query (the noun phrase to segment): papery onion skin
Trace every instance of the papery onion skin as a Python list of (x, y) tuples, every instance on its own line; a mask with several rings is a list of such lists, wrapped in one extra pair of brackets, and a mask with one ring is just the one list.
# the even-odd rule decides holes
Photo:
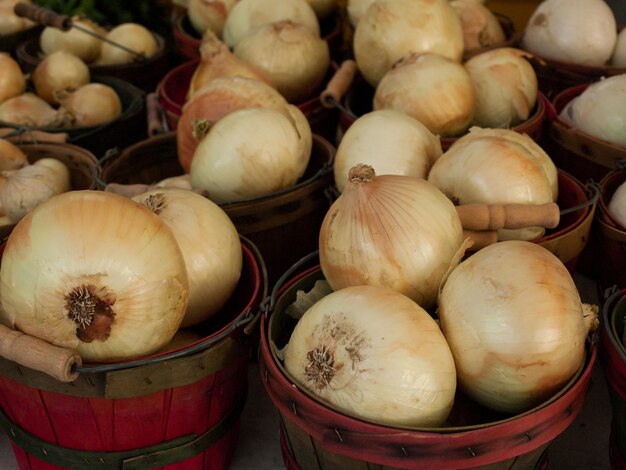
[[(63, 50), (74, 54), (88, 64), (93, 62), (99, 57), (102, 44), (102, 40), (75, 28), (71, 28), (67, 31), (63, 31), (55, 27), (47, 26), (43, 30), (40, 36), (39, 41), (40, 47), (44, 55), (48, 55), (58, 50)], [(72, 23), (99, 35), (106, 35), (106, 31), (93, 22), (84, 18), (76, 17), (72, 17)]]
[(476, 108), (476, 94), (472, 80), (464, 66), (438, 54), (425, 53), (420, 55), (411, 54), (405, 57), (392, 67), (381, 79), (376, 89), (373, 100), (373, 110), (394, 109), (403, 112), (421, 122), (433, 133), (442, 136), (456, 136), (466, 131), (473, 119)]
[[(154, 57), (159, 51), (158, 43), (153, 33), (145, 27), (136, 23), (124, 23), (115, 27), (107, 33), (106, 38), (114, 42), (143, 55), (144, 60)], [(106, 42), (102, 42), (100, 55), (97, 60), (97, 65), (121, 65), (139, 61), (136, 55)]]
[(626, 28), (623, 28), (620, 32), (617, 37), (615, 48), (611, 60), (611, 64), (616, 67), (626, 68)]
[(347, 6), (346, 4), (348, 19), (352, 27), (355, 28), (363, 15), (367, 9), (375, 0), (347, 0)]
[(303, 316), (295, 327), (285, 351), (285, 367), (296, 383), (322, 399), (332, 407), (353, 417), (381, 422), (387, 425), (438, 426), (444, 422), (452, 407), (456, 386), (455, 366), (448, 346), (437, 325), (427, 312), (405, 296), (391, 289), (371, 286), (354, 286), (331, 293), (314, 304)]
[(13, 170), (18, 169), (29, 164), (28, 158), (21, 148), (8, 140), (0, 138), (0, 171)]
[(208, 29), (221, 38), (224, 25), (229, 12), (238, 0), (189, 0), (187, 7), (187, 15), (192, 26), (196, 32), (203, 35)]
[(84, 85), (88, 84), (91, 80), (89, 68), (82, 60), (73, 54), (65, 51), (60, 50), (52, 53), (47, 56), (39, 63), (31, 74), (31, 78), (37, 94), (46, 101), (51, 104), (59, 104), (56, 97), (58, 92), (69, 92), (74, 91)]
[[(126, 359), (150, 353), (167, 344), (181, 323), (187, 303), (188, 288), (184, 259), (172, 232), (161, 219), (143, 206), (125, 197), (102, 191), (83, 190), (63, 193), (38, 206), (16, 225), (8, 239), (0, 268), (0, 297), (2, 304), (2, 323), (58, 346), (75, 350), (86, 361), (106, 362)], [(95, 302), (94, 310), (80, 309), (81, 300), (88, 306)]]
[(358, 165), (351, 170), (348, 183), (343, 192), (330, 207), (322, 223), (319, 238), (320, 266), (327, 280), (334, 290), (356, 285), (374, 285), (392, 288), (406, 295), (426, 309), (434, 305), (440, 283), (462, 246), (463, 238), (461, 223), (453, 203), (432, 184), (421, 178), (399, 175), (374, 175), (374, 169), (366, 165)]
[(594, 316), (583, 309), (577, 289), (567, 269), (559, 259), (545, 248), (534, 243), (521, 241), (505, 241), (483, 248), (456, 267), (445, 282), (440, 296), (438, 313), (441, 327), (454, 355), (460, 386), (474, 399), (486, 407), (511, 414), (523, 412), (543, 402), (559, 391), (581, 365), (584, 357), (585, 340)]
[(23, 94), (9, 99), (0, 104), (0, 121), (13, 124), (17, 124), (30, 127), (51, 128), (64, 126), (69, 122), (67, 114), (63, 111), (56, 110), (44, 100), (33, 93), (27, 92)]
[(122, 115), (122, 104), (120, 98), (115, 89), (105, 84), (92, 82), (87, 84), (64, 96), (58, 94), (57, 98), (61, 104), (61, 108), (68, 113), (72, 118), (72, 123), (73, 127), (90, 127), (107, 124), (114, 121)]
[(0, 52), (0, 70), (2, 70), (2, 74), (0, 74), (0, 104), (8, 99), (21, 95), (26, 89), (26, 79), (19, 65), (16, 60), (12, 58), (10, 54), (4, 52)]
[(0, 4), (0, 37), (6, 36), (24, 31), (34, 26), (35, 24), (32, 20), (16, 15), (14, 11), (15, 4), (19, 2), (30, 4), (32, 0), (3, 0)]
[(505, 34), (499, 21), (493, 12), (481, 3), (474, 0), (451, 0), (450, 3), (459, 16), (463, 27), (464, 51), (473, 51), (485, 47), (494, 46), (504, 42), (506, 38)]
[(405, 175), (426, 178), (434, 161), (442, 155), (440, 138), (428, 130), (423, 124), (402, 112), (390, 109), (369, 112), (354, 121), (343, 136), (338, 146), (333, 165), (334, 178), (337, 189), (342, 192), (347, 182), (350, 169), (358, 163), (367, 164), (375, 168), (378, 174), (388, 174)]
[(447, 0), (377, 0), (368, 8), (356, 27), (353, 44), (355, 58), (360, 72), (371, 86), (375, 88), (388, 70), (399, 60), (409, 54), (435, 53), (459, 63), (463, 53), (463, 34), (461, 21)]

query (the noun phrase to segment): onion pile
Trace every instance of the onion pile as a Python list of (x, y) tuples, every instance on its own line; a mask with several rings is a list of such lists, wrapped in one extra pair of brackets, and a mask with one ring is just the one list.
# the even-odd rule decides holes
[[(71, 53), (78, 57), (86, 63), (94, 62), (100, 55), (102, 41), (99, 39), (76, 28), (71, 28), (67, 31), (63, 31), (58, 28), (49, 26), (44, 28), (40, 36), (39, 41), (40, 48), (44, 55), (48, 55), (54, 52), (61, 50)], [(106, 31), (95, 23), (85, 18), (79, 17), (71, 17), (72, 23), (97, 35), (106, 36)]]

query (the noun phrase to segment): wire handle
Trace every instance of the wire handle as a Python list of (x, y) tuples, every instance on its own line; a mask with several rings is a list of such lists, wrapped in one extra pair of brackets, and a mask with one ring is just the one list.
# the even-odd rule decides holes
[(71, 20), (68, 16), (62, 15), (43, 7), (27, 3), (19, 2), (14, 5), (14, 13), (18, 16), (27, 18), (43, 26), (49, 26), (57, 28), (64, 31), (68, 31), (73, 26)]

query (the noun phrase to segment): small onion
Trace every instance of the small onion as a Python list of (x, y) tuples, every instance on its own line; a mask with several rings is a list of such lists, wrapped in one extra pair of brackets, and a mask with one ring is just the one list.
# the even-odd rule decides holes
[(626, 146), (626, 73), (605, 78), (591, 84), (579, 95), (572, 99), (559, 115), (565, 122), (596, 138), (622, 146)]
[(236, 228), (224, 210), (205, 197), (186, 189), (154, 189), (132, 198), (159, 216), (171, 229), (181, 249), (186, 264), (189, 287), (188, 306), (180, 327), (192, 326), (210, 318), (220, 310), (235, 290), (242, 270), (242, 252), (240, 239)]
[(355, 28), (357, 27), (359, 21), (364, 14), (367, 9), (375, 0), (347, 0), (346, 8), (349, 22), (352, 27)]
[(5, 139), (0, 138), (0, 171), (15, 170), (25, 166), (29, 164), (28, 158), (21, 148), (9, 141)]
[(602, 66), (610, 59), (616, 42), (617, 30), (616, 21), (612, 10), (604, 0), (544, 0), (536, 8), (530, 18), (525, 29), (522, 41), (523, 48), (543, 58), (568, 63), (592, 66)]
[(461, 61), (463, 50), (463, 34), (461, 21), (447, 0), (377, 0), (367, 10), (359, 22), (354, 34), (353, 48), (358, 69), (371, 86), (376, 87), (385, 74), (396, 62), (409, 54), (435, 53), (457, 62)]
[[(144, 60), (155, 56), (159, 50), (157, 41), (153, 33), (145, 27), (136, 23), (124, 23), (115, 27), (106, 34), (106, 38), (112, 41), (138, 53), (143, 54)], [(139, 61), (135, 55), (109, 43), (103, 42), (101, 46), (101, 50), (100, 55), (96, 62), (99, 65), (119, 65)]]
[(384, 75), (375, 91), (373, 102), (373, 109), (393, 109), (404, 112), (422, 123), (432, 132), (441, 136), (453, 136), (465, 132), (473, 119), (476, 106), (476, 96), (472, 80), (463, 65), (438, 54), (427, 53), (419, 55), (410, 54), (397, 63)]
[(473, 123), (479, 127), (504, 128), (512, 127), (528, 119), (537, 102), (538, 90), (538, 84), (537, 77), (532, 65), (525, 59), (530, 54), (515, 48), (501, 47), (475, 55), (464, 64), (471, 78), (475, 88), (477, 101)]
[[(72, 53), (88, 64), (95, 61), (100, 55), (102, 40), (76, 28), (71, 28), (67, 31), (63, 31), (58, 28), (49, 26), (44, 28), (40, 36), (39, 41), (40, 47), (44, 55), (48, 55), (56, 51), (61, 50)], [(98, 35), (107, 35), (105, 31), (95, 23), (80, 17), (71, 18), (72, 23), (90, 31)]]
[(32, 0), (2, 0), (0, 3), (0, 37), (18, 33), (34, 26), (36, 24), (29, 19), (16, 15), (14, 11), (15, 4), (19, 2), (24, 3), (31, 4)]
[(457, 266), (447, 278), (440, 295), (438, 313), (442, 329), (454, 356), (460, 386), (476, 401), (489, 408), (508, 413), (523, 412), (545, 401), (561, 389), (583, 363), (586, 336), (597, 324), (597, 315), (591, 306), (583, 306), (575, 284), (567, 269), (555, 255), (540, 245), (522, 241), (509, 241), (495, 244), (482, 249)]
[(309, 162), (312, 145), (312, 134), (307, 120), (297, 107), (289, 104), (289, 109), (293, 112), (291, 120), (279, 111), (267, 108), (250, 108), (233, 111), (218, 121), (200, 142), (191, 161), (190, 176), (193, 189), (206, 190), (209, 198), (218, 203), (226, 203), (265, 195), (294, 185), (304, 173)]
[(240, 39), (234, 49), (235, 56), (259, 71), (268, 78), (268, 82), (275, 88), (291, 103), (299, 103), (319, 92), (330, 65), (330, 55), (328, 43), (304, 25), (295, 23), (290, 20), (285, 20), (260, 26), (251, 30)]
[(607, 207), (608, 212), (611, 217), (618, 223), (623, 227), (626, 227), (626, 184), (622, 182), (617, 188), (611, 198)]
[(90, 72), (88, 66), (79, 58), (73, 54), (65, 51), (60, 50), (54, 52), (47, 56), (39, 63), (31, 74), (31, 78), (37, 94), (46, 101), (51, 104), (59, 104), (56, 97), (59, 92), (71, 92), (90, 82)]
[(176, 239), (163, 220), (143, 206), (125, 197), (104, 191), (82, 190), (63, 193), (39, 205), (18, 223), (8, 238), (0, 269), (0, 294), (2, 322), (6, 325), (59, 346), (75, 350), (85, 361), (117, 361), (151, 353), (168, 343), (179, 326), (187, 304), (188, 284), (184, 260)]
[(431, 308), (435, 302), (440, 282), (462, 248), (463, 238), (461, 222), (452, 202), (436, 187), (422, 178), (400, 175), (385, 175), (375, 176), (373, 167), (366, 165), (358, 165), (351, 169), (348, 182), (343, 192), (334, 202), (324, 218), (319, 234), (319, 252), (321, 269), (333, 290), (356, 285), (372, 285), (390, 287), (409, 297), (424, 308)]
[(239, 0), (232, 8), (226, 20), (223, 31), (223, 38), (230, 48), (234, 48), (242, 37), (249, 31), (263, 24), (272, 23), (283, 20), (291, 20), (296, 23), (300, 23), (311, 29), (316, 35), (320, 36), (320, 24), (315, 12), (307, 0)]
[(439, 426), (446, 420), (452, 408), (456, 387), (455, 365), (449, 348), (438, 326), (426, 311), (405, 296), (389, 288), (370, 286), (356, 286), (339, 290), (324, 297), (306, 311), (293, 330), (285, 351), (285, 368), (298, 384), (338, 410), (359, 419), (365, 419), (393, 426)]
[(10, 54), (4, 52), (0, 52), (0, 69), (2, 72), (0, 75), (0, 103), (24, 93), (26, 86), (26, 79), (18, 63), (12, 58)]
[(389, 109), (370, 112), (357, 118), (343, 136), (338, 146), (333, 165), (335, 185), (341, 193), (347, 182), (350, 169), (360, 162), (374, 167), (379, 175), (388, 174), (405, 175), (426, 178), (434, 161), (441, 156), (442, 150), (439, 137), (430, 132), (422, 123), (401, 112)]
[(64, 94), (59, 94), (57, 98), (61, 104), (61, 109), (65, 110), (72, 118), (72, 123), (74, 127), (89, 127), (101, 125), (109, 123), (117, 119), (122, 114), (122, 104), (118, 94), (113, 88), (107, 85), (99, 83), (89, 83), (72, 92)]
[(189, 0), (187, 6), (187, 15), (192, 26), (196, 32), (202, 35), (208, 31), (212, 32), (219, 37), (221, 37), (226, 19), (232, 7), (236, 4), (238, 0)]
[(65, 126), (68, 122), (68, 116), (63, 110), (59, 111), (54, 109), (51, 105), (35, 94), (27, 92), (23, 94), (9, 99), (0, 104), (0, 121), (8, 123), (31, 127), (51, 128)]
[(626, 28), (623, 28), (620, 32), (617, 37), (616, 44), (612, 57), (611, 64), (616, 67), (626, 68)]
[(463, 29), (464, 51), (471, 51), (485, 47), (497, 45), (505, 41), (506, 37), (498, 19), (492, 11), (481, 3), (474, 0), (451, 0), (450, 4), (460, 17)]

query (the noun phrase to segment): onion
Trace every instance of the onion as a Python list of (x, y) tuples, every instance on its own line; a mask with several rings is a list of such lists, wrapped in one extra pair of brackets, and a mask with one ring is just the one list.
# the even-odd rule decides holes
[(354, 35), (353, 47), (358, 69), (371, 86), (376, 87), (385, 74), (396, 62), (409, 54), (419, 54), (427, 52), (439, 54), (459, 63), (463, 52), (463, 34), (461, 21), (447, 0), (377, 0), (366, 11), (357, 25)]
[(311, 6), (320, 20), (326, 19), (336, 12), (339, 6), (339, 0), (306, 0)]
[(374, 167), (379, 175), (388, 174), (405, 175), (426, 178), (434, 161), (441, 156), (442, 150), (439, 137), (430, 132), (422, 123), (401, 112), (389, 109), (369, 112), (356, 119), (343, 136), (338, 146), (333, 165), (335, 185), (341, 193), (347, 182), (350, 169), (360, 162)]
[(543, 402), (561, 389), (583, 363), (586, 336), (597, 324), (597, 315), (591, 306), (583, 306), (575, 285), (567, 269), (557, 257), (540, 245), (522, 241), (509, 241), (495, 244), (482, 249), (470, 257), (453, 270), (443, 286), (439, 300), (438, 313), (442, 329), (454, 356), (460, 386), (475, 400), (484, 406), (507, 413), (521, 413)]
[(498, 19), (492, 11), (481, 3), (474, 0), (450, 0), (450, 4), (458, 14), (461, 20), (463, 31), (464, 51), (471, 51), (485, 47), (497, 45), (505, 41), (506, 37)]
[(395, 109), (405, 113), (421, 122), (433, 133), (443, 136), (453, 136), (465, 132), (473, 119), (476, 105), (475, 91), (471, 78), (464, 66), (438, 54), (425, 53), (420, 55), (411, 54), (396, 63), (383, 77), (375, 91), (373, 102), (373, 109)]
[(538, 88), (537, 77), (532, 65), (525, 59), (530, 55), (517, 48), (501, 47), (475, 55), (465, 63), (465, 67), (469, 74), (475, 87), (477, 102), (473, 123), (478, 126), (489, 128), (507, 128), (512, 127), (528, 119), (537, 102)]
[(342, 412), (357, 418), (371, 420), (393, 426), (439, 426), (446, 420), (452, 408), (456, 387), (455, 365), (449, 347), (436, 323), (426, 311), (405, 296), (389, 288), (370, 286), (355, 286), (336, 291), (321, 299), (305, 312), (292, 333), (285, 351), (285, 367), (296, 383)]
[(196, 32), (202, 35), (208, 31), (212, 32), (218, 37), (222, 36), (223, 28), (227, 17), (232, 7), (236, 4), (238, 0), (189, 0), (187, 6), (187, 15), (192, 26)]
[[(145, 60), (155, 56), (159, 50), (157, 41), (153, 33), (142, 25), (135, 23), (124, 23), (115, 27), (106, 34), (106, 38), (112, 41), (138, 53), (143, 54)], [(118, 47), (106, 42), (102, 42), (100, 55), (96, 62), (99, 65), (117, 65), (126, 64), (138, 61), (137, 56)]]
[(616, 44), (612, 57), (611, 64), (616, 67), (626, 68), (626, 28), (623, 28), (620, 32), (617, 37)]
[(347, 0), (346, 10), (347, 12), (349, 22), (353, 28), (356, 28), (361, 18), (364, 14), (367, 9), (375, 0)]
[(233, 111), (218, 121), (200, 142), (193, 156), (189, 173), (193, 189), (206, 190), (209, 198), (218, 203), (227, 203), (262, 196), (294, 185), (304, 173), (309, 162), (312, 144), (311, 130), (307, 120), (297, 107), (289, 104), (289, 108), (293, 113), (291, 120), (279, 111), (267, 108), (250, 108)]
[(0, 37), (18, 33), (34, 26), (34, 22), (26, 18), (18, 16), (14, 13), (14, 7), (18, 2), (30, 4), (32, 0), (2, 0), (0, 3)]
[(626, 184), (624, 182), (618, 186), (610, 200), (607, 209), (610, 216), (618, 223), (623, 227), (626, 227)]
[(31, 78), (37, 94), (46, 101), (51, 104), (58, 104), (56, 97), (59, 92), (71, 92), (90, 82), (90, 72), (88, 66), (79, 58), (71, 53), (60, 50), (52, 53), (44, 58), (36, 67), (32, 73)]
[(24, 93), (24, 94), (11, 98), (0, 104), (0, 121), (13, 124), (30, 127), (35, 127), (48, 128), (65, 126), (69, 118), (64, 111), (58, 111), (51, 107), (46, 101), (32, 93)]
[(331, 206), (324, 219), (320, 231), (319, 242), (320, 266), (331, 287), (336, 290), (355, 285), (374, 285), (392, 288), (409, 297), (424, 308), (430, 308), (435, 302), (440, 282), (448, 269), (457, 261), (455, 257), (462, 248), (463, 237), (461, 223), (453, 204), (440, 190), (422, 178), (400, 175), (385, 175), (375, 176), (373, 168), (367, 165), (358, 165), (350, 170), (349, 179), (342, 193)]
[(264, 107), (282, 110), (287, 117), (289, 113), (286, 109), (288, 104), (284, 97), (275, 89), (262, 81), (244, 77), (231, 77), (215, 78), (195, 93), (183, 107), (181, 116), (176, 128), (178, 158), (184, 170), (188, 173), (192, 158), (199, 141), (205, 134), (198, 128), (210, 126), (221, 118), (234, 110), (252, 107)]
[[(40, 47), (44, 55), (48, 55), (56, 51), (61, 50), (72, 53), (88, 64), (95, 61), (100, 54), (102, 42), (100, 39), (84, 32), (76, 28), (71, 28), (67, 31), (63, 31), (55, 27), (48, 26), (44, 28), (40, 36), (39, 41)], [(78, 17), (71, 17), (72, 23), (99, 35), (107, 35), (105, 31), (95, 23), (84, 18)]]
[(26, 80), (18, 63), (12, 58), (10, 54), (4, 52), (0, 52), (0, 69), (2, 72), (0, 75), (0, 104), (10, 98), (23, 94), (26, 88)]
[(188, 307), (180, 327), (192, 326), (210, 318), (217, 313), (231, 296), (237, 285), (242, 270), (242, 253), (241, 244), (237, 230), (227, 214), (217, 205), (205, 197), (185, 189), (154, 189), (133, 198), (159, 216), (172, 231), (181, 249), (186, 264), (189, 287)]
[(330, 65), (330, 55), (328, 43), (304, 25), (295, 23), (290, 20), (285, 20), (263, 25), (251, 30), (240, 39), (234, 49), (235, 56), (259, 71), (268, 78), (268, 82), (275, 88), (291, 103), (301, 102), (319, 92)]
[(283, 20), (291, 20), (296, 23), (300, 23), (310, 28), (316, 35), (320, 36), (320, 26), (315, 12), (307, 0), (239, 0), (232, 8), (226, 20), (223, 31), (223, 38), (230, 48), (234, 48), (240, 39), (249, 31), (263, 24), (272, 23)]
[(8, 238), (0, 269), (0, 294), (2, 322), (6, 325), (59, 346), (75, 350), (86, 361), (117, 361), (151, 353), (169, 342), (182, 320), (187, 303), (187, 280), (184, 260), (180, 249), (171, 231), (161, 219), (143, 206), (127, 198), (109, 192), (84, 190), (67, 192), (52, 198), (38, 206), (19, 222)]
[(579, 95), (572, 99), (561, 112), (559, 117), (568, 123), (586, 133), (599, 139), (626, 147), (626, 73), (605, 78), (591, 84)]
[[(511, 130), (499, 129), (484, 129), (472, 128), (468, 134), (458, 139), (434, 164), (428, 176), (428, 180), (443, 192), (457, 205), (476, 203), (491, 204), (517, 203), (522, 204), (543, 204), (556, 201), (557, 191), (557, 169), (545, 152), (530, 138)], [(498, 230), (498, 239), (534, 239), (543, 235), (545, 229), (540, 226), (514, 230), (504, 229)]]
[(569, 63), (591, 66), (600, 66), (605, 64), (610, 58), (616, 42), (617, 29), (615, 17), (611, 9), (604, 0), (544, 0), (535, 9), (528, 22), (522, 40), (523, 48), (546, 59)]
[(121, 101), (116, 91), (111, 87), (107, 85), (99, 83), (89, 83), (72, 92), (64, 94), (59, 94), (58, 99), (61, 104), (61, 108), (70, 114), (72, 118), (73, 127), (89, 127), (103, 125), (111, 122), (115, 120), (121, 115), (122, 107)]
[(0, 138), (0, 171), (12, 170), (16, 170), (29, 164), (27, 156), (18, 146), (7, 140)]

